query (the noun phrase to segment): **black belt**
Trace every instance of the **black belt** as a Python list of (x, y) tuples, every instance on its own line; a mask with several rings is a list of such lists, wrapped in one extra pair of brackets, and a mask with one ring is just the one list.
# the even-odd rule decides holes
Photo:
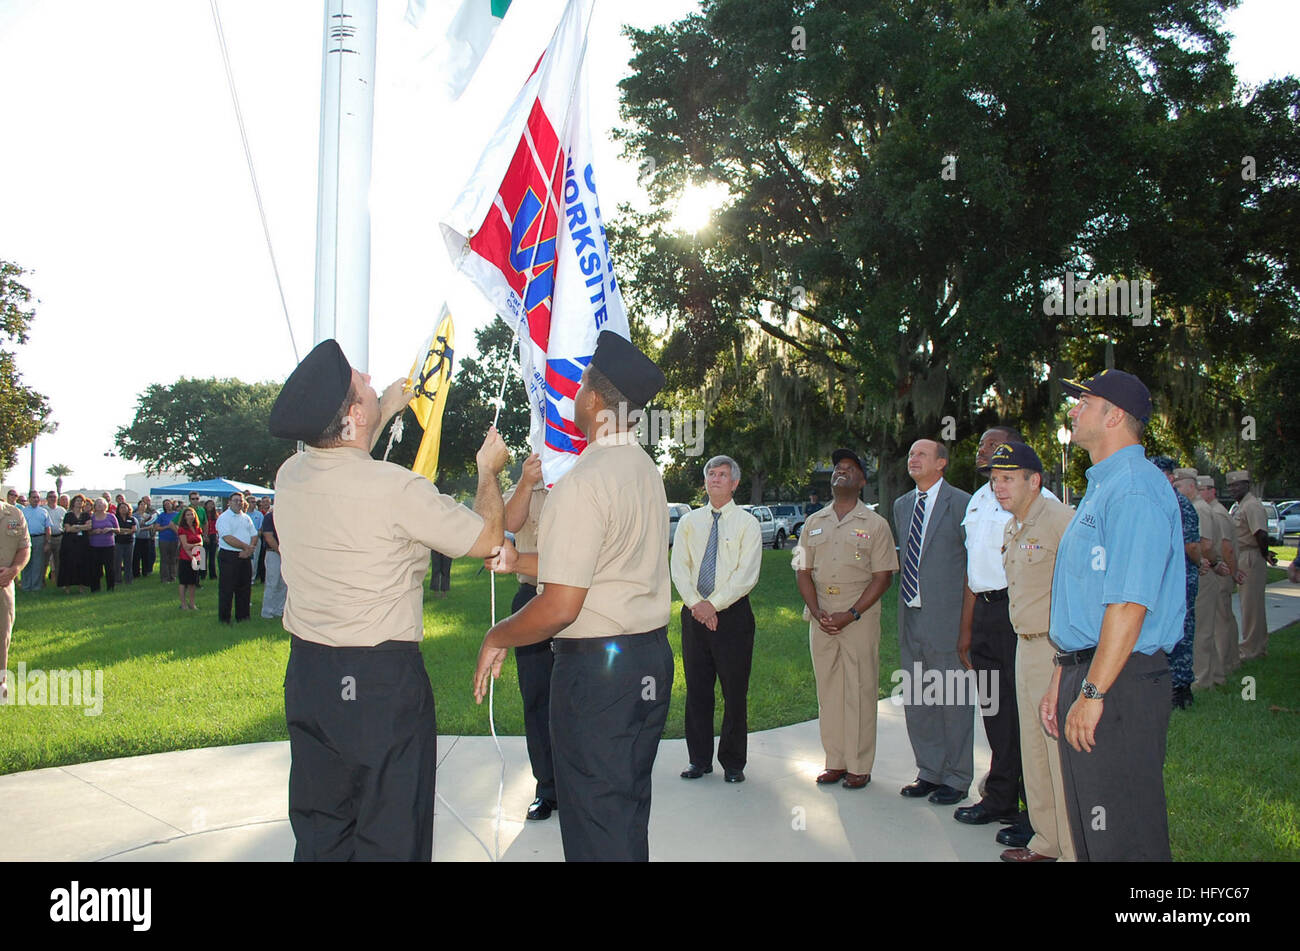
[(987, 602), (995, 602), (1008, 600), (1008, 590), (1005, 588), (994, 590), (976, 593), (976, 597)]
[(519, 582), (519, 587), (532, 589), (535, 594), (537, 590), (537, 585), (531, 583)]
[(1085, 649), (1073, 651), (1059, 651), (1055, 654), (1054, 662), (1057, 667), (1077, 665), (1091, 660), (1098, 648), (1094, 647)]
[(372, 646), (341, 646), (329, 645), (305, 639), (291, 633), (291, 649), (315, 652), (337, 652), (361, 654), (420, 651), (420, 643), (415, 641), (395, 640), (388, 640)]
[(666, 641), (666, 626), (655, 630), (636, 634), (589, 638), (583, 637), (555, 637), (551, 642), (551, 648), (554, 653), (582, 653), (604, 651), (612, 649), (620, 649), (624, 646), (632, 646), (640, 637)]

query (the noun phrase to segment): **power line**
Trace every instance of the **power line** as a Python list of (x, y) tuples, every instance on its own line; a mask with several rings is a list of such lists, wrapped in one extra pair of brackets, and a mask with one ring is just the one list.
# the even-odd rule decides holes
[(267, 218), (255, 171), (253, 159), (237, 93), (226, 42), (219, 12), (217, 0), (209, 0), (229, 89), (239, 130), (270, 259), (285, 318), (296, 363), (300, 360), (274, 251)]

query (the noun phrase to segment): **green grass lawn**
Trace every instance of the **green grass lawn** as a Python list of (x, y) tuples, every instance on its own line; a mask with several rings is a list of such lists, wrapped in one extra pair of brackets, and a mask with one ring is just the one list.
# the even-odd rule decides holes
[[(253, 621), (229, 629), (216, 621), (216, 582), (208, 582), (199, 593), (199, 613), (178, 611), (175, 585), (162, 586), (154, 576), (110, 593), (66, 596), (55, 588), (33, 596), (19, 593), (9, 668), (103, 670), (103, 714), (87, 717), (79, 707), (0, 705), (0, 773), (178, 749), (286, 739), (282, 687), (289, 646), (280, 622), (259, 619), (261, 586), (253, 586)], [(1237, 676), (1255, 676), (1256, 699), (1243, 700), (1241, 684), (1198, 695), (1192, 710), (1173, 714), (1166, 771), (1172, 839), (1176, 859), (1300, 859), (1300, 800), (1294, 783), (1300, 764), (1300, 624), (1273, 635), (1268, 658), (1245, 666)], [(752, 596), (758, 631), (749, 699), (750, 730), (762, 730), (816, 718), (817, 709), (807, 636), (788, 551), (764, 551), (762, 577)], [(489, 623), (489, 576), (468, 559), (454, 564), (451, 595), (443, 601), (426, 596), (424, 657), (437, 701), (440, 734), (482, 735), (488, 732), (487, 706), (474, 706), (469, 683), (481, 638)], [(501, 734), (522, 734), (522, 711), (512, 656), (496, 687), (496, 726)], [(883, 603), (879, 696), (888, 697), (898, 660), (893, 587)], [(675, 601), (668, 634), (678, 661), (666, 737), (683, 736), (684, 686), (680, 657), (679, 603)], [(498, 616), (506, 612), (516, 587), (513, 579), (497, 579)]]

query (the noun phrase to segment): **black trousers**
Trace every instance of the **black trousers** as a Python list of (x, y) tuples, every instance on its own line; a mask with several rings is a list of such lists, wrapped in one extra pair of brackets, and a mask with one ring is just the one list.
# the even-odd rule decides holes
[(155, 560), (155, 539), (136, 537), (133, 555), (132, 572), (135, 577), (147, 576), (152, 573)]
[(1015, 674), (1018, 637), (1009, 619), (1009, 601), (1005, 599), (989, 602), (977, 594), (972, 622), (971, 662), (981, 685), (988, 684), (988, 690), (997, 690), (996, 697), (980, 697), (980, 713), (991, 751), (991, 763), (983, 798), (986, 808), (996, 814), (1016, 814), (1024, 793), (1019, 730), (1019, 720)]
[[(524, 713), (526, 741), (532, 772), (536, 781), (535, 797), (557, 802), (554, 765), (550, 732), (550, 698), (553, 658), (552, 643), (550, 639), (539, 643), (515, 648), (517, 671)], [(511, 609), (516, 614), (538, 593), (535, 585), (521, 583), (513, 599)]]
[(259, 538), (260, 543), (258, 547), (257, 563), (255, 576), (258, 582), (265, 583), (266, 575), (266, 561), (267, 547), (265, 541)]
[(218, 579), (219, 555), (220, 549), (218, 540), (213, 537), (210, 541), (205, 535), (204, 545), (206, 560), (206, 576), (211, 579)]
[(1065, 723), (1071, 705), (1077, 700), (1089, 663), (1062, 666), (1058, 698), (1059, 746), (1067, 812), (1078, 861), (1171, 861), (1163, 771), (1171, 706), (1171, 680), (1167, 657), (1162, 650), (1151, 655), (1132, 653), (1106, 695), (1102, 715), (1095, 732), (1095, 744), (1091, 752), (1076, 752), (1065, 739)]
[(648, 861), (648, 828), (651, 800), (651, 772), (668, 713), (674, 669), (665, 627), (649, 633), (597, 639), (556, 638), (551, 690), (551, 730), (562, 841), (566, 861)]
[(437, 740), (434, 699), (418, 643), (389, 641), (371, 648), (331, 648), (293, 637), (285, 681), (285, 708), (290, 743), (289, 816), (296, 842), (294, 861), (431, 861)]
[(218, 580), (218, 617), (221, 622), (231, 622), (232, 600), (234, 607), (234, 621), (249, 620), (251, 605), (251, 558), (240, 558), (236, 552), (223, 549), (219, 551), (220, 569)]
[(681, 613), (683, 662), (686, 686), (685, 715), (685, 732), (690, 763), (700, 767), (711, 766), (713, 759), (713, 731), (715, 700), (715, 680), (721, 683), (724, 711), (717, 751), (719, 761), (725, 770), (743, 770), (747, 761), (747, 691), (751, 670), (756, 623), (747, 595), (718, 613), (717, 631), (713, 631), (695, 621), (689, 609), (683, 607)]
[(89, 556), (89, 584), (91, 592), (98, 592), (100, 588), (100, 580), (102, 574), (106, 580), (106, 586), (109, 591), (114, 590), (115, 582), (114, 560), (116, 552), (116, 545), (104, 547), (92, 547), (88, 548)]
[(432, 574), (430, 585), (430, 591), (449, 591), (450, 575), (453, 559), (435, 550), (431, 550), (431, 564)]

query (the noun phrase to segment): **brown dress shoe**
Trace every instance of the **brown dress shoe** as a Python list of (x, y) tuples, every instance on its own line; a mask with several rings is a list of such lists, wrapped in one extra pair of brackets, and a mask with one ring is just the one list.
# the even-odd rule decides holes
[(816, 783), (825, 785), (837, 783), (847, 775), (846, 769), (832, 769), (828, 768), (821, 773), (816, 779)]
[(857, 789), (864, 788), (870, 781), (870, 774), (855, 774), (850, 772), (845, 775), (842, 786), (849, 789)]
[(1000, 857), (1002, 861), (1013, 863), (1046, 862), (1056, 862), (1056, 858), (1043, 855), (1027, 848), (1011, 848), (1003, 851)]

